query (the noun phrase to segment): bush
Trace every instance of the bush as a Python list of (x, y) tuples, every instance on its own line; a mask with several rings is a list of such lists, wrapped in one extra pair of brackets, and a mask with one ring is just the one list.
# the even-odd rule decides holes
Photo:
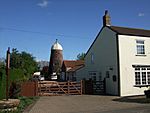
[(10, 111), (0, 112), (1, 113), (22, 113), (25, 109), (26, 107), (32, 104), (40, 98), (38, 97), (19, 97), (20, 102), (17, 110), (15, 111)]
[(146, 98), (150, 98), (150, 90), (145, 90), (144, 92), (146, 96)]
[(18, 98), (20, 95), (21, 88), (21, 84), (18, 82), (12, 82), (9, 89), (9, 97), (13, 99)]
[(31, 104), (39, 99), (39, 97), (19, 97), (20, 101), (20, 103), (18, 107), (18, 113), (23, 112), (24, 109)]

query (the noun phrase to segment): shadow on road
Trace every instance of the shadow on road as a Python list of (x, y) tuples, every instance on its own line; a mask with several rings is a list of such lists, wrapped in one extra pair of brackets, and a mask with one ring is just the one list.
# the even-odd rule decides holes
[(135, 103), (142, 103), (140, 104), (150, 103), (150, 98), (146, 98), (145, 96), (129, 96), (127, 97), (122, 97), (115, 99), (111, 99), (114, 101), (122, 102)]

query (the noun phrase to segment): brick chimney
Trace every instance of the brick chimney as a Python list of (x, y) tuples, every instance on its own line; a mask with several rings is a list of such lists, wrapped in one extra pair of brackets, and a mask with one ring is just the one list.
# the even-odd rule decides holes
[(108, 10), (105, 10), (105, 15), (103, 17), (103, 26), (110, 26), (111, 24), (110, 15), (109, 17)]

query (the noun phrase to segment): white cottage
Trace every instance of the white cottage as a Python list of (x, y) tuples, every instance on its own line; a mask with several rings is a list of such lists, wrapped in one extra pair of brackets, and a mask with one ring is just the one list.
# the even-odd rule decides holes
[(107, 94), (123, 96), (140, 95), (144, 94), (144, 92), (150, 84), (150, 30), (139, 29), (114, 26), (110, 26), (110, 18), (108, 14), (108, 11), (105, 11), (105, 14), (103, 18), (103, 26), (96, 38), (89, 49), (88, 50), (85, 57), (85, 66), (76, 72), (77, 74), (77, 80), (80, 80), (84, 78), (88, 79), (91, 78), (97, 80), (106, 80), (106, 89), (105, 89)]

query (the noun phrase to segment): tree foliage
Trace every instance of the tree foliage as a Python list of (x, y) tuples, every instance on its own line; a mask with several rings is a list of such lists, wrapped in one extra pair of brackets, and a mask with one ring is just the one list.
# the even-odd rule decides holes
[(84, 60), (86, 54), (84, 53), (79, 53), (77, 56), (77, 60)]
[[(37, 71), (38, 67), (34, 57), (30, 54), (26, 52), (20, 52), (15, 48), (13, 48), (11, 53), (10, 54), (10, 68), (9, 85), (11, 86), (10, 84), (14, 83), (16, 84), (23, 80), (28, 80), (32, 74), (36, 71)], [(7, 61), (3, 58), (0, 58), (0, 99), (6, 98), (5, 97), (5, 90), (4, 90), (6, 86), (5, 83), (6, 85), (6, 65), (5, 61)]]
[(0, 58), (0, 69), (5, 67), (5, 59), (4, 58)]
[(26, 77), (29, 77), (33, 72), (37, 71), (38, 67), (38, 66), (35, 60), (35, 57), (34, 57), (30, 54), (24, 51), (20, 53), (15, 47), (14, 49), (13, 47), (12, 52), (10, 55), (10, 65), (11, 69), (21, 69)]

